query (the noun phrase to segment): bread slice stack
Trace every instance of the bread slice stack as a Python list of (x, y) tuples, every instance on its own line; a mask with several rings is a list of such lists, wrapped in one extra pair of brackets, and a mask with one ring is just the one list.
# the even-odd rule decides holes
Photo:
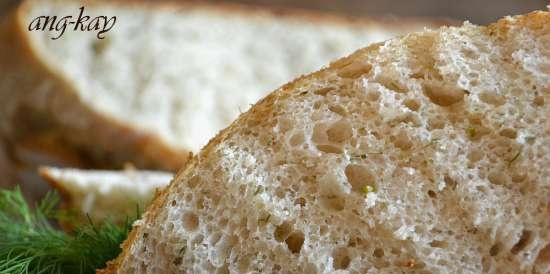
[(144, 171), (132, 169), (128, 169), (121, 171), (87, 170), (66, 168), (42, 167), (38, 173), (64, 196), (64, 207), (70, 210), (75, 210), (76, 216), (85, 220), (87, 216), (96, 224), (103, 222), (107, 219), (114, 222), (121, 222), (136, 216), (136, 212), (143, 212), (150, 202), (157, 191), (168, 185), (173, 177), (172, 173), (153, 171)]
[[(430, 26), (437, 26), (440, 22), (407, 20), (397, 21), (350, 20), (333, 16), (294, 12), (279, 12), (221, 4), (214, 5), (185, 3), (179, 4), (114, 3), (107, 1), (26, 1), (5, 20), (0, 28), (0, 108), (0, 134), (12, 143), (25, 142), (40, 143), (42, 138), (55, 139), (52, 143), (80, 158), (86, 167), (105, 168), (121, 168), (128, 162), (140, 168), (176, 170), (188, 159), (188, 152), (197, 152), (209, 139), (270, 90), (303, 73), (317, 69), (334, 58), (350, 53), (359, 46)], [(78, 16), (82, 5), (86, 16), (117, 16), (116, 24), (98, 40), (96, 31), (74, 31), (74, 25), (69, 25), (61, 38), (52, 40), (60, 34), (56, 31), (28, 31), (29, 23), (39, 16)]]
[(369, 46), (333, 63), (327, 68), (288, 83), (259, 102), (213, 139), (176, 177), (135, 225), (120, 257), (101, 273), (506, 273), (550, 273), (550, 108), (550, 12), (534, 12), (529, 14), (506, 18), (486, 27), (466, 23), (460, 27), (444, 27), (438, 30), (421, 32)]

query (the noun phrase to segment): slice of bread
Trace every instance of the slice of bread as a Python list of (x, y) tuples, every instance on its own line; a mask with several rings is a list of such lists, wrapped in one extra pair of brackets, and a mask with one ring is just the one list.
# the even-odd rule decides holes
[(75, 169), (65, 168), (43, 167), (39, 169), (40, 175), (62, 194), (65, 202), (64, 208), (75, 209), (79, 217), (89, 216), (94, 223), (100, 223), (107, 218), (116, 222), (135, 217), (137, 210), (143, 211), (152, 199), (156, 191), (161, 189), (170, 183), (173, 177), (172, 173), (149, 171), (140, 171), (132, 169), (127, 169), (123, 171), (108, 171)]
[[(187, 160), (189, 151), (196, 152), (214, 135), (270, 90), (305, 72), (315, 70), (334, 58), (350, 53), (361, 45), (439, 24), (438, 22), (402, 20), (392, 21), (349, 20), (333, 16), (304, 13), (276, 13), (267, 10), (228, 5), (180, 4), (110, 3), (106, 1), (40, 1), (25, 1), (1, 26), (0, 37), (0, 133), (13, 142), (43, 135), (58, 134), (59, 146), (70, 150), (96, 168), (119, 168), (129, 161), (138, 168), (177, 170)], [(39, 16), (78, 16), (82, 5), (86, 16), (117, 16), (116, 23), (103, 40), (97, 39), (97, 31), (74, 31), (74, 25), (69, 25), (61, 38), (53, 40), (59, 32), (28, 31), (29, 23)]]
[(123, 253), (103, 273), (500, 273), (549, 273), (550, 269), (550, 34), (550, 12), (534, 12), (526, 15), (504, 18), (486, 28), (466, 23), (461, 27), (444, 27), (438, 30), (416, 33), (369, 46), (333, 63), (327, 68), (289, 83), (259, 102), (210, 142), (153, 202), (125, 243)]

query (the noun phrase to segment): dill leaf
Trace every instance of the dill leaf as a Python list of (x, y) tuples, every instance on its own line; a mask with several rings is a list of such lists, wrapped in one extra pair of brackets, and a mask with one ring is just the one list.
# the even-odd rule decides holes
[(94, 225), (91, 221), (87, 224), (76, 227), (73, 233), (69, 234), (55, 228), (50, 221), (61, 215), (57, 207), (60, 198), (54, 193), (50, 193), (39, 203), (33, 208), (29, 207), (19, 189), (13, 190), (0, 190), (0, 274), (94, 274), (96, 269), (104, 267), (106, 262), (116, 257), (121, 251), (120, 245), (131, 229), (131, 222), (128, 218), (124, 224), (120, 225), (107, 221), (100, 226)]

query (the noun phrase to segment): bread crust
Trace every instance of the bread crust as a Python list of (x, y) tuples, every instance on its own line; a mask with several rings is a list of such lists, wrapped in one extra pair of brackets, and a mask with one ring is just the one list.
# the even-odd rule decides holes
[[(200, 161), (215, 150), (219, 144), (223, 143), (227, 138), (229, 134), (239, 127), (241, 123), (251, 118), (262, 118), (266, 111), (273, 111), (273, 106), (279, 99), (283, 100), (288, 97), (295, 87), (300, 85), (304, 82), (322, 78), (334, 69), (348, 65), (358, 56), (372, 53), (378, 50), (383, 43), (376, 43), (364, 48), (360, 49), (351, 55), (344, 57), (333, 62), (327, 67), (307, 75), (301, 76), (277, 89), (251, 107), (249, 111), (240, 115), (231, 125), (221, 131), (212, 139), (208, 143), (204, 148), (187, 163), (185, 167), (178, 172), (170, 184), (160, 193), (155, 198), (142, 218), (142, 223), (135, 227), (121, 246), (123, 250), (121, 254), (115, 259), (107, 263), (106, 268), (97, 270), (96, 274), (115, 274), (127, 258), (130, 249), (143, 227), (150, 225), (154, 226), (156, 217), (164, 207), (166, 197), (180, 180), (188, 174), (192, 172), (195, 167), (199, 165)], [(535, 11), (530, 13), (513, 17), (518, 22), (514, 24), (524, 26), (530, 28), (537, 28), (545, 24), (550, 24), (550, 12)], [(504, 35), (505, 31), (510, 22), (507, 17), (487, 26), (487, 31), (496, 30), (501, 30), (500, 35)]]

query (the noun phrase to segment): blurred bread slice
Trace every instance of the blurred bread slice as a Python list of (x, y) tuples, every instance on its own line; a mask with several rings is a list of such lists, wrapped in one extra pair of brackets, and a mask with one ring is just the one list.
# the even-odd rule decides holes
[[(129, 162), (139, 168), (177, 170), (188, 159), (188, 151), (196, 152), (214, 135), (270, 90), (303, 73), (319, 68), (333, 58), (350, 53), (359, 46), (442, 23), (435, 21), (393, 20), (349, 20), (345, 18), (306, 12), (277, 12), (256, 8), (219, 4), (150, 4), (128, 1), (117, 3), (106, 1), (26, 1), (1, 24), (0, 36), (0, 133), (12, 143), (32, 136), (56, 134), (62, 147), (72, 151), (90, 166), (97, 168), (119, 168)], [(77, 16), (82, 5), (86, 16), (117, 16), (116, 24), (101, 41), (94, 31), (74, 31), (70, 24), (61, 38), (52, 40), (58, 33), (27, 30), (29, 23), (38, 16)]]
[(486, 27), (469, 24), (416, 33), (369, 46), (333, 63), (327, 68), (290, 82), (263, 99), (213, 139), (175, 178), (152, 203), (142, 220), (137, 222), (119, 258), (101, 273), (198, 273), (453, 273), (474, 274), (550, 273), (550, 12), (535, 12), (506, 18)]
[(89, 216), (96, 223), (102, 222), (107, 218), (117, 222), (124, 221), (127, 217), (134, 218), (138, 209), (143, 212), (157, 191), (168, 185), (174, 175), (166, 172), (145, 171), (130, 169), (119, 171), (88, 170), (65, 168), (43, 167), (39, 171), (40, 175), (62, 194), (65, 202), (65, 208), (74, 209), (80, 217)]

